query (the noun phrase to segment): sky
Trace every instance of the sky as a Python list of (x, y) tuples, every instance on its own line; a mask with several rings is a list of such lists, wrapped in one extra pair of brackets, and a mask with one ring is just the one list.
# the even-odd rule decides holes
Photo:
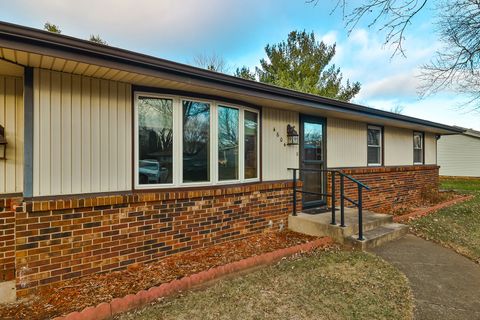
[(406, 57), (392, 56), (393, 48), (384, 45), (384, 35), (377, 27), (369, 28), (368, 21), (361, 22), (350, 34), (339, 11), (332, 13), (336, 0), (319, 0), (316, 6), (302, 0), (106, 0), (0, 0), (0, 20), (41, 29), (46, 21), (59, 25), (63, 34), (85, 39), (92, 34), (98, 34), (110, 45), (182, 63), (192, 64), (196, 55), (216, 55), (224, 57), (232, 73), (238, 67), (245, 65), (251, 68), (258, 66), (260, 58), (266, 58), (264, 48), (266, 44), (275, 44), (285, 39), (291, 30), (304, 30), (315, 33), (317, 39), (330, 44), (336, 43), (337, 52), (332, 62), (341, 68), (345, 79), (361, 82), (362, 89), (352, 102), (388, 111), (395, 106), (403, 107), (403, 114), (451, 125), (456, 125), (480, 130), (480, 114), (461, 107), (466, 98), (454, 92), (443, 92), (423, 98), (418, 96), (420, 67), (430, 61), (441, 46), (434, 29), (434, 12), (428, 8), (412, 21), (412, 25), (407, 31), (405, 43)]

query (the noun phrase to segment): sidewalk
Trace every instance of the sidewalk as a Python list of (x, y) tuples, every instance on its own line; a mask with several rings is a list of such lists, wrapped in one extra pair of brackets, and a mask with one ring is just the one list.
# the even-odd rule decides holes
[(394, 265), (406, 275), (410, 282), (415, 300), (415, 319), (480, 319), (480, 266), (451, 250), (409, 234), (400, 240), (388, 243), (371, 251)]

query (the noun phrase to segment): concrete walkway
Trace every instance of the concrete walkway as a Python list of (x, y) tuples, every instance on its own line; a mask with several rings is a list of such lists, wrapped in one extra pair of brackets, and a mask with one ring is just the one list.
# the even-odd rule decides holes
[(416, 306), (415, 311), (415, 319), (480, 319), (480, 266), (449, 249), (444, 248), (432, 242), (424, 240), (409, 234), (403, 238), (373, 249), (371, 251), (394, 265), (408, 277), (413, 291)]

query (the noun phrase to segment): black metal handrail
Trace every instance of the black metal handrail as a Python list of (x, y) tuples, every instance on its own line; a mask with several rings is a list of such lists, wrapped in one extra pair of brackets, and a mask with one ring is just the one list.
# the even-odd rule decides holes
[[(346, 227), (344, 214), (345, 204), (345, 200), (346, 200), (358, 208), (358, 217), (359, 231), (358, 240), (364, 240), (363, 233), (363, 195), (362, 193), (363, 189), (370, 190), (372, 189), (356, 179), (346, 174), (339, 170), (325, 169), (309, 169), (289, 168), (287, 169), (293, 171), (293, 216), (297, 216), (297, 192), (308, 194), (330, 197), (332, 202), (331, 209), (331, 224), (336, 226), (336, 174), (338, 174), (340, 178), (340, 227)], [(297, 172), (301, 172), (304, 171), (317, 172), (324, 173), (322, 172), (331, 173), (331, 193), (319, 193), (301, 190), (297, 190)], [(356, 202), (345, 195), (345, 177), (357, 185), (358, 198)]]

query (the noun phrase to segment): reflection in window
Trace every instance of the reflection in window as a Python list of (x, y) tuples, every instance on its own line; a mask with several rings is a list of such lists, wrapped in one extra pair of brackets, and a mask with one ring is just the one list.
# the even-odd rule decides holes
[(244, 119), (245, 153), (245, 179), (252, 179), (258, 177), (257, 159), (258, 149), (258, 114), (253, 112), (245, 111), (244, 114)]
[(218, 106), (218, 166), (219, 180), (236, 180), (239, 178), (238, 169), (239, 139), (238, 141), (239, 121), (239, 110), (237, 109), (222, 106)]
[(139, 156), (139, 184), (160, 184), (173, 182), (173, 172), (172, 168), (173, 160), (173, 111), (172, 107), (173, 103), (171, 99), (144, 97), (138, 97), (138, 126)]
[(423, 164), (423, 133), (421, 132), (414, 132), (414, 139), (413, 143), (414, 147), (414, 164)]
[(380, 127), (368, 126), (367, 135), (367, 163), (370, 165), (381, 165), (382, 162), (381, 157), (381, 139), (382, 131)]
[(207, 103), (183, 100), (182, 102), (183, 108), (183, 182), (205, 182), (210, 181), (210, 105)]
[(322, 147), (323, 141), (322, 137), (323, 129), (323, 125), (318, 123), (304, 122), (304, 156), (305, 160), (323, 160), (322, 153)]

